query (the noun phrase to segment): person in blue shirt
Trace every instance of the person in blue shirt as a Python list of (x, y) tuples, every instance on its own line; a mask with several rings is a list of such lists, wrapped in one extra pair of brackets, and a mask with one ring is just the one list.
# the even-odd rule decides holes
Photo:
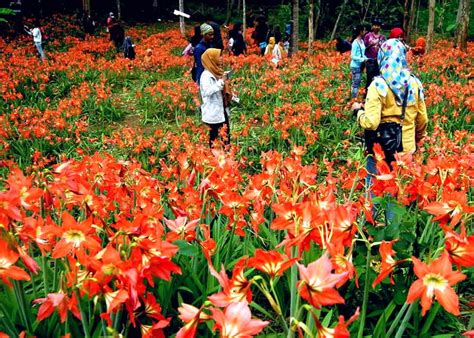
[(207, 49), (213, 47), (214, 30), (209, 24), (205, 23), (200, 26), (201, 34), (203, 37), (201, 41), (197, 44), (194, 50), (194, 56), (196, 71), (196, 75), (195, 80), (197, 84), (199, 84), (201, 75), (204, 70), (201, 59), (202, 56)]
[(351, 95), (352, 98), (356, 98), (358, 95), (360, 85), (364, 62), (368, 59), (365, 55), (365, 46), (363, 38), (367, 32), (365, 25), (359, 25), (354, 28), (353, 35), (353, 39), (351, 51), (351, 60), (350, 67), (352, 76)]

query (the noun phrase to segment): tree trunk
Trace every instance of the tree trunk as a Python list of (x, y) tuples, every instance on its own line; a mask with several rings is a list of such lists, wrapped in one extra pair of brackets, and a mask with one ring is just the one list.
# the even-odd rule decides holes
[(317, 4), (318, 6), (314, 21), (314, 31), (313, 35), (315, 39), (316, 38), (318, 30), (320, 17), (321, 15), (321, 0), (318, 0)]
[[(404, 3), (404, 7), (403, 26), (403, 31), (406, 33), (408, 31), (409, 19), (410, 14), (409, 11), (409, 0), (405, 0)], [(408, 37), (405, 33), (405, 38), (408, 42)]]
[(314, 0), (309, 0), (309, 6), (308, 25), (308, 53), (312, 55), (312, 46), (314, 39), (314, 22), (313, 24), (314, 18)]
[[(186, 31), (185, 26), (184, 17), (180, 16), (179, 18), (180, 28), (181, 35), (184, 37), (186, 36)], [(179, 11), (184, 12), (184, 0), (179, 0)]]
[(420, 4), (421, 0), (417, 0), (417, 6), (415, 26), (415, 31), (418, 32), (419, 15), (420, 11)]
[(84, 0), (82, 1), (83, 7), (83, 11), (89, 15), (91, 14), (91, 1), (89, 0)]
[(299, 18), (299, 0), (293, 0), (293, 19), (291, 45), (291, 55), (292, 55), (296, 54), (298, 50), (299, 30), (299, 24), (298, 26)]
[(242, 0), (243, 17), (243, 22), (242, 33), (245, 41), (246, 22), (246, 0)]
[(343, 12), (348, 0), (344, 0), (344, 1), (340, 8), (340, 11), (337, 18), (333, 29), (331, 35), (330, 40), (334, 40), (338, 25)]
[(365, 12), (363, 17), (362, 22), (365, 22), (368, 12), (368, 11), (370, 7), (370, 0), (368, 0)]
[(460, 8), (461, 12), (459, 15), (459, 19), (457, 33), (456, 42), (458, 47), (463, 51), (467, 51), (467, 41), (469, 25), (470, 12), (471, 8), (470, 7), (471, 5), (470, 0), (460, 0)]
[(412, 39), (412, 35), (415, 21), (415, 1), (417, 0), (410, 0), (410, 5), (408, 25), (406, 31), (406, 40), (409, 44), (410, 43)]
[(427, 38), (426, 49), (428, 53), (432, 48), (433, 42), (434, 29), (435, 15), (435, 10), (436, 0), (429, 0), (429, 16), (427, 34)]
[(117, 12), (117, 19), (120, 20), (121, 18), (121, 4), (120, 0), (116, 0)]
[(227, 11), (225, 23), (226, 25), (228, 24), (230, 20), (232, 15), (232, 11), (235, 3), (235, 0), (227, 0)]
[(238, 0), (237, 5), (237, 13), (239, 13), (241, 9), (241, 0)]

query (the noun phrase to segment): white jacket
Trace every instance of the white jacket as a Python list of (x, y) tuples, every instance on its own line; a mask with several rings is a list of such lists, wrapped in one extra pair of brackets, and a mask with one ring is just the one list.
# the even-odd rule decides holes
[(200, 79), (200, 92), (202, 100), (201, 110), (202, 116), (202, 121), (209, 124), (225, 123), (225, 117), (224, 112), (228, 112), (228, 108), (224, 109), (223, 93), (222, 92), (224, 88), (224, 81), (221, 79), (218, 80), (212, 73), (207, 70), (204, 70)]
[(31, 30), (31, 34), (35, 43), (41, 43), (42, 41), (42, 37), (40, 29), (37, 27), (36, 27)]

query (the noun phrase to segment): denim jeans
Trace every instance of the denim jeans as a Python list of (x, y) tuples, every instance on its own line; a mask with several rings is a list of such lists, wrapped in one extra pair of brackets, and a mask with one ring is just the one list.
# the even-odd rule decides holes
[(362, 75), (360, 67), (358, 68), (351, 68), (352, 78), (351, 92), (351, 96), (352, 98), (356, 98), (358, 95), (358, 93), (361, 81), (361, 77)]
[(35, 42), (35, 45), (40, 56), (43, 61), (45, 58), (45, 54), (42, 47), (42, 43), (40, 42)]
[(367, 79), (365, 89), (366, 87), (366, 91), (373, 80), (375, 78), (373, 77), (380, 75), (379, 67), (377, 61), (378, 60), (372, 60), (372, 59), (368, 61), (367, 60), (366, 65)]

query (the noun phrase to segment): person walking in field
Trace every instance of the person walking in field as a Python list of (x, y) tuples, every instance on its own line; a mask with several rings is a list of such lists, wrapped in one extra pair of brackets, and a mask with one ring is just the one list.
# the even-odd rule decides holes
[(365, 55), (365, 45), (363, 39), (366, 33), (366, 29), (364, 25), (359, 25), (354, 27), (353, 34), (353, 40), (351, 50), (351, 58), (350, 67), (352, 76), (351, 95), (352, 98), (357, 98), (361, 81), (364, 62), (369, 59)]
[(353, 110), (357, 117), (357, 122), (365, 131), (365, 140), (367, 151), (369, 155), (367, 162), (368, 179), (370, 183), (370, 176), (377, 173), (375, 162), (373, 156), (374, 152), (373, 148), (375, 143), (379, 143), (382, 147), (387, 164), (391, 167), (391, 163), (395, 160), (395, 153), (413, 153), (426, 135), (426, 129), (428, 120), (422, 84), (418, 78), (411, 73), (407, 66), (406, 55), (407, 51), (405, 45), (397, 39), (390, 39), (380, 46), (377, 59), (380, 66), (380, 76), (375, 77), (369, 88), (364, 106), (358, 103), (353, 103)]
[(200, 42), (196, 46), (193, 53), (194, 57), (194, 64), (193, 71), (196, 75), (193, 75), (193, 80), (199, 85), (201, 74), (203, 73), (204, 69), (201, 59), (202, 56), (207, 49), (214, 47), (213, 43), (214, 35), (214, 30), (209, 24), (205, 23), (200, 26), (202, 38)]
[(235, 56), (240, 56), (238, 55), (244, 54), (244, 56), (247, 52), (247, 49), (245, 41), (242, 32), (242, 23), (238, 22), (234, 24), (233, 29), (229, 31), (229, 49), (231, 53)]
[(46, 57), (45, 58), (45, 53), (42, 46), (42, 36), (40, 24), (39, 20), (36, 19), (34, 22), (34, 28), (32, 29), (26, 26), (24, 27), (27, 34), (31, 35), (33, 38), (34, 43), (40, 57), (42, 61), (44, 61)]
[(209, 48), (202, 54), (202, 64), (204, 68), (200, 80), (200, 93), (202, 100), (201, 111), (202, 117), (202, 121), (209, 126), (209, 146), (212, 147), (214, 142), (218, 139), (222, 128), (226, 128), (226, 135), (222, 141), (226, 145), (230, 144), (229, 104), (231, 96), (230, 86), (226, 83), (227, 79), (227, 74), (223, 71), (222, 50), (214, 48)]
[(378, 52), (380, 45), (386, 41), (386, 39), (384, 35), (380, 33), (381, 25), (381, 21), (377, 18), (372, 21), (372, 28), (371, 32), (367, 33), (364, 38), (364, 43), (366, 47), (365, 51), (365, 55), (368, 59), (366, 62), (366, 70), (367, 76), (365, 89), (366, 87), (366, 92), (374, 77), (379, 75), (379, 69), (377, 59)]

